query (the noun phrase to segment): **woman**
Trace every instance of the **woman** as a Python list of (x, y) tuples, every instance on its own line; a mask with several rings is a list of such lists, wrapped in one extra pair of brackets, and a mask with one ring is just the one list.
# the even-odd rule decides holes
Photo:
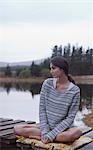
[(14, 128), (16, 134), (31, 138), (35, 138), (40, 140), (44, 143), (47, 143), (55, 141), (56, 142), (66, 142), (64, 143), (72, 142), (79, 138), (81, 136), (82, 132), (77, 128), (72, 126), (75, 116), (79, 108), (80, 100), (80, 91), (79, 87), (75, 85), (74, 80), (68, 75), (69, 67), (67, 62), (66, 59), (61, 56), (57, 56), (51, 59), (50, 68), (51, 69), (50, 71), (53, 77), (46, 80), (43, 83), (40, 95), (40, 103), (39, 112), (40, 124), (30, 125), (17, 126)]

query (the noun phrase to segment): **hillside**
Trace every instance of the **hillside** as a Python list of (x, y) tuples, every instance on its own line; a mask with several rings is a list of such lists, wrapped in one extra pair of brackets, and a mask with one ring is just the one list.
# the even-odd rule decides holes
[[(8, 65), (12, 67), (13, 66), (30, 66), (32, 64), (33, 60), (32, 61), (28, 61), (16, 62), (8, 63), (10, 62), (0, 62), (0, 67), (6, 67)], [(34, 62), (35, 64), (39, 64), (45, 60), (43, 59), (38, 59), (40, 60), (35, 60)]]

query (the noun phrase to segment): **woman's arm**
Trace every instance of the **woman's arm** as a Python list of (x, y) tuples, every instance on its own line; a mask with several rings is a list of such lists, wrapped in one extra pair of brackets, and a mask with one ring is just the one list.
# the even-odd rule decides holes
[(39, 112), (40, 126), (41, 131), (41, 135), (45, 135), (46, 134), (50, 131), (49, 126), (47, 121), (46, 108), (45, 100), (46, 94), (46, 81), (45, 81), (42, 86), (42, 88), (40, 94), (40, 101)]
[(54, 129), (47, 133), (46, 138), (47, 136), (49, 140), (52, 141), (53, 141), (58, 134), (64, 131), (70, 127), (74, 120), (76, 114), (79, 108), (80, 100), (80, 92), (79, 92), (75, 94), (72, 101), (71, 105), (69, 109), (67, 117), (58, 124)]

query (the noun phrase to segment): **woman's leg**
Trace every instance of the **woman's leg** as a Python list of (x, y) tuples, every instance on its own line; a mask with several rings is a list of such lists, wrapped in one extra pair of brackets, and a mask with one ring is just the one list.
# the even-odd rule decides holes
[[(14, 128), (15, 135), (16, 134), (22, 136), (36, 139), (40, 140), (41, 139), (41, 135), (39, 125), (35, 124), (30, 124), (32, 125), (28, 124), (24, 124), (26, 125), (16, 125)], [(57, 135), (54, 141), (55, 142), (61, 142), (68, 143), (73, 142), (77, 139), (82, 135), (82, 131), (80, 129), (76, 128), (71, 128)]]
[(82, 135), (82, 131), (80, 129), (76, 128), (71, 128), (57, 135), (54, 141), (57, 142), (61, 142), (68, 143), (73, 142), (77, 139)]
[(23, 125), (18, 125), (14, 126), (14, 131), (16, 135), (18, 135), (31, 138), (39, 139), (40, 140), (41, 139), (41, 135), (39, 125), (37, 124), (25, 124)]

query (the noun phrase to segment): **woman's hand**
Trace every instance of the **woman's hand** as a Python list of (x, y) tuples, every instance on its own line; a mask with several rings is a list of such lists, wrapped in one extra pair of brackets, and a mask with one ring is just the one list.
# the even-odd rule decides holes
[(52, 142), (48, 139), (49, 138), (43, 135), (41, 137), (41, 141), (45, 144)]

